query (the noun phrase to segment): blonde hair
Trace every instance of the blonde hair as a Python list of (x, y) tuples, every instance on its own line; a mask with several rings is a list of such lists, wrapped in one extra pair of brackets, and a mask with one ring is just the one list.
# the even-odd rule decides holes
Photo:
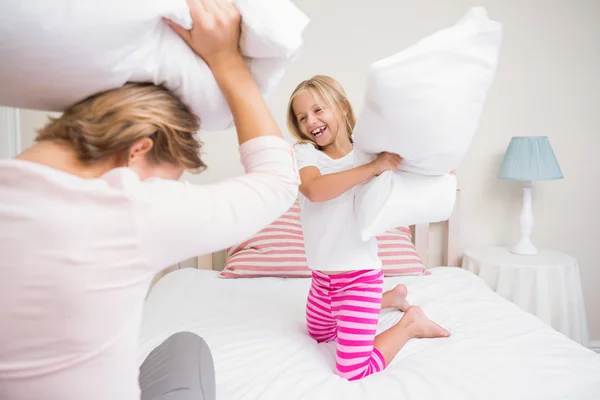
[(293, 92), (290, 98), (287, 109), (287, 125), (291, 135), (295, 137), (298, 142), (309, 142), (315, 144), (311, 138), (307, 137), (301, 133), (296, 115), (293, 110), (293, 102), (297, 96), (306, 91), (310, 91), (314, 94), (319, 94), (327, 103), (330, 108), (334, 106), (338, 107), (342, 112), (344, 123), (347, 129), (349, 138), (352, 142), (352, 133), (356, 123), (356, 119), (354, 111), (341, 84), (331, 77), (322, 75), (316, 75), (309, 79), (300, 83)]
[(179, 98), (163, 87), (145, 83), (128, 83), (121, 87), (96, 94), (74, 105), (65, 111), (59, 119), (51, 118), (49, 123), (39, 131), (36, 141), (54, 140), (63, 142), (69, 145), (75, 150), (80, 161), (87, 164), (91, 164), (115, 158), (120, 162), (127, 159), (129, 149), (139, 139), (147, 137), (153, 141), (153, 146), (147, 154), (148, 161), (154, 165), (165, 163), (182, 167), (193, 172), (199, 172), (207, 168), (198, 155), (202, 144), (195, 136), (199, 128), (199, 120)]

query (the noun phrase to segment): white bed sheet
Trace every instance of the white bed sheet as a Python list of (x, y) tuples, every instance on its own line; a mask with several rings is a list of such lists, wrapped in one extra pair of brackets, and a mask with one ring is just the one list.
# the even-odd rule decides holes
[[(432, 268), (430, 276), (386, 278), (386, 290), (401, 282), (407, 285), (411, 304), (419, 305), (429, 317), (449, 330), (451, 338), (410, 340), (384, 371), (355, 382), (348, 382), (334, 375), (335, 343), (318, 344), (306, 334), (304, 307), (310, 280), (269, 278), (227, 280), (219, 278), (216, 272), (186, 269), (171, 273), (158, 282), (147, 298), (141, 334), (140, 364), (153, 349), (171, 334), (183, 330), (197, 333), (207, 341), (215, 359), (218, 400), (241, 399), (408, 399), (478, 399), (571, 399), (575, 400), (600, 399), (600, 356), (553, 330), (536, 317), (523, 311), (490, 290), (479, 278), (460, 268)], [(384, 330), (399, 320), (402, 314), (397, 310), (381, 312), (379, 331)]]

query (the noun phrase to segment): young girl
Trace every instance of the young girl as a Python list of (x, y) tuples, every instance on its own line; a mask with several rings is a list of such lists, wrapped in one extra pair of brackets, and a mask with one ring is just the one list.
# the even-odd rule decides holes
[[(370, 163), (357, 167), (353, 163), (353, 145), (351, 137), (355, 122), (354, 112), (341, 85), (330, 77), (318, 75), (298, 85), (289, 100), (287, 120), (289, 130), (298, 141), (294, 148), (301, 180), (300, 201), (307, 260), (312, 271), (312, 283), (307, 302), (307, 321), (309, 334), (320, 343), (337, 339), (336, 370), (339, 376), (349, 380), (356, 380), (382, 370), (387, 366), (407, 341), (413, 338), (449, 337), (449, 332), (428, 319), (419, 307), (408, 305), (406, 300), (407, 288), (402, 284), (383, 294), (383, 273), (378, 255), (376, 238), (364, 243), (359, 236), (353, 208), (354, 200), (353, 187), (388, 170), (395, 170), (402, 160), (397, 154), (383, 153)], [(405, 313), (400, 321), (388, 330), (376, 336), (376, 331), (380, 309), (394, 307)]]

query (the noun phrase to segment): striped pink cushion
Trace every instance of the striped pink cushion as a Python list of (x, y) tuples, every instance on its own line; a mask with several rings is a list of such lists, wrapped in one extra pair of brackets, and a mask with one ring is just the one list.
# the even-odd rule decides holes
[[(274, 222), (246, 241), (227, 249), (225, 268), (219, 275), (224, 278), (277, 277), (310, 277), (312, 271), (308, 268), (305, 253), (303, 236), (300, 219), (300, 208), (297, 201), (290, 209)], [(419, 275), (425, 273), (425, 268), (411, 240), (410, 228), (401, 227), (377, 237), (379, 256), (382, 261), (385, 276)]]
[(388, 232), (383, 235), (376, 236), (378, 247), (378, 255), (382, 262), (385, 276), (418, 275), (425, 273), (425, 267), (421, 260), (411, 239), (412, 236), (409, 227), (400, 227)]

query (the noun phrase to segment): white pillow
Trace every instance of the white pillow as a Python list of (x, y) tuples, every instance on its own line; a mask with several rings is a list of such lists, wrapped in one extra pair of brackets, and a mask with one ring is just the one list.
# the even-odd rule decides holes
[[(0, 105), (54, 111), (62, 111), (72, 104), (100, 91), (121, 86), (129, 81), (144, 81), (164, 85), (182, 98), (201, 119), (201, 128), (205, 130), (223, 130), (232, 124), (232, 117), (228, 106), (209, 68), (161, 18), (167, 17), (189, 29), (192, 24), (186, 0), (112, 0), (92, 1), (70, 0), (3, 0), (0, 4), (0, 58)], [(302, 45), (302, 33), (309, 19), (288, 0), (234, 0), (243, 18), (240, 48), (263, 95), (268, 95), (280, 80)]]
[(353, 135), (355, 147), (372, 154), (384, 151), (395, 153), (403, 156), (402, 170), (424, 175), (442, 175), (456, 169), (467, 151), (477, 127), (487, 94), (495, 74), (501, 42), (502, 24), (488, 19), (485, 8), (473, 8), (454, 26), (437, 32), (399, 53), (372, 65), (369, 75), (364, 109), (359, 116)]
[[(439, 176), (426, 176), (398, 170), (399, 171), (387, 171), (358, 186), (355, 191), (355, 212), (359, 230), (362, 240), (367, 240), (397, 227), (439, 222), (449, 219), (453, 211), (456, 199), (457, 181), (456, 176), (452, 174), (447, 174)], [(373, 157), (355, 150), (355, 157), (363, 163), (370, 161)]]

